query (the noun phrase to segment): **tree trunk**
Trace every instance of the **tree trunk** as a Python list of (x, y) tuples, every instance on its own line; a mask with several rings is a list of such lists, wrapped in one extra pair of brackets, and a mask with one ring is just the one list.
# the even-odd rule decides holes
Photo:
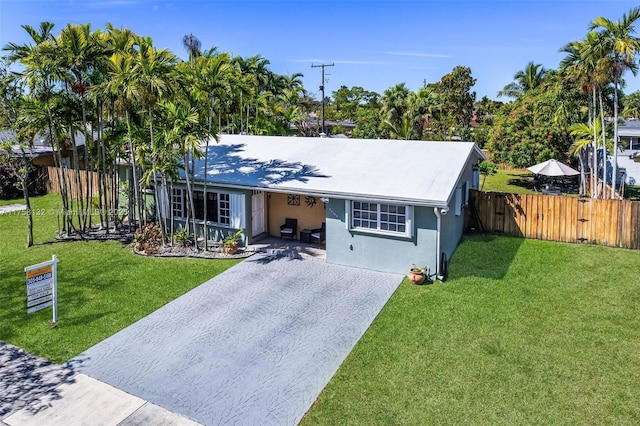
[[(196, 237), (195, 214), (195, 209), (193, 195), (193, 189), (191, 185), (191, 181), (189, 175), (191, 172), (190, 171), (188, 154), (185, 153), (184, 157), (186, 185), (187, 185), (187, 192), (189, 199), (189, 203), (191, 212), (194, 238)], [(188, 217), (186, 220), (187, 228), (188, 226)]]
[(29, 163), (25, 152), (22, 148), (22, 162), (23, 162), (21, 175), (19, 178), (22, 187), (23, 197), (26, 206), (27, 224), (27, 241), (26, 248), (33, 246), (33, 218), (28, 189)]
[(606, 194), (607, 184), (607, 161), (608, 153), (606, 145), (606, 125), (604, 116), (604, 112), (602, 96), (602, 92), (600, 92), (600, 106), (602, 114), (601, 115), (602, 136), (603, 156), (603, 183), (602, 198), (605, 199), (607, 198)]
[[(156, 169), (156, 161), (152, 152), (152, 176), (154, 184), (154, 188), (156, 219), (158, 221), (161, 232), (162, 244), (163, 248), (165, 246), (166, 234), (165, 223), (163, 223), (163, 217), (162, 210), (164, 210), (160, 208), (160, 194), (158, 190), (158, 185)], [(152, 151), (154, 150), (153, 133), (152, 113), (151, 108), (149, 108), (150, 140)]]
[(47, 102), (48, 124), (49, 137), (52, 145), (54, 162), (58, 176), (59, 188), (61, 197), (63, 213), (62, 230), (65, 234), (68, 234), (72, 228), (69, 209), (69, 204), (65, 174), (62, 165), (62, 154), (61, 152), (62, 148), (55, 135), (53, 122), (53, 118), (49, 104)]
[(69, 134), (72, 146), (72, 153), (73, 167), (75, 174), (76, 193), (77, 197), (76, 202), (78, 209), (77, 214), (79, 231), (83, 232), (85, 229), (85, 221), (84, 219), (86, 214), (84, 201), (82, 196), (83, 194), (83, 187), (81, 182), (78, 152), (76, 144), (75, 134), (73, 130), (73, 126), (69, 123)]
[(596, 87), (594, 84), (592, 89), (593, 93), (593, 109), (594, 111), (592, 124), (593, 132), (593, 141), (592, 160), (591, 183), (591, 198), (597, 198), (597, 187), (598, 171), (597, 148), (597, 132), (595, 124), (597, 119), (597, 108), (596, 91)]
[(614, 81), (614, 145), (613, 149), (614, 151), (612, 169), (612, 178), (611, 195), (611, 199), (615, 199), (616, 192), (617, 178), (618, 169), (617, 166), (618, 142), (618, 90), (619, 80), (616, 74)]
[(131, 135), (131, 127), (128, 109), (125, 113), (127, 124), (129, 151), (130, 166), (132, 171), (134, 201), (133, 202), (133, 215), (129, 215), (129, 221), (133, 220), (134, 228), (136, 228), (136, 205), (138, 209), (138, 219), (140, 223), (139, 225), (142, 229), (142, 211), (141, 200), (139, 192), (139, 181), (137, 177), (137, 172), (134, 147)]

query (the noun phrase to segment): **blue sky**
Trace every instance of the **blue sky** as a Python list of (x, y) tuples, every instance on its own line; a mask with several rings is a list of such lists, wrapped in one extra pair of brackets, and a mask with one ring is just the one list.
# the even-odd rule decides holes
[[(152, 36), (156, 47), (167, 47), (182, 58), (187, 57), (180, 40), (190, 32), (201, 40), (203, 48), (217, 46), (220, 50), (243, 56), (261, 54), (271, 62), (270, 68), (279, 74), (304, 73), (304, 87), (319, 98), (320, 69), (311, 67), (312, 63), (335, 63), (335, 67), (327, 68), (327, 93), (338, 89), (341, 85), (362, 87), (379, 93), (396, 84), (404, 82), (413, 91), (424, 83), (436, 82), (457, 65), (469, 66), (477, 82), (474, 88), (478, 99), (485, 95), (495, 99), (498, 91), (512, 80), (514, 74), (531, 61), (556, 69), (563, 56), (558, 50), (568, 42), (583, 38), (592, 19), (600, 15), (615, 20), (639, 3), (631, 1), (470, 1), (329, 1), (325, 0), (297, 1), (118, 0), (0, 0), (0, 46), (10, 41), (20, 43), (29, 41), (20, 24), (36, 26), (45, 19), (54, 22), (58, 31), (68, 23), (91, 23), (94, 29), (103, 28), (108, 21), (117, 27), (127, 27), (141, 35)], [(640, 78), (627, 73), (627, 94), (640, 89)]]

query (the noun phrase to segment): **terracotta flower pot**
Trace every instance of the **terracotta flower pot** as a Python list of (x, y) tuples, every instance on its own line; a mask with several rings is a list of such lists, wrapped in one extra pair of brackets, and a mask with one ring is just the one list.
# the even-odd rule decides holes
[(229, 255), (237, 253), (238, 249), (238, 245), (236, 244), (230, 244), (228, 245), (224, 245), (223, 248), (224, 253)]
[(418, 285), (423, 283), (426, 279), (424, 269), (418, 268), (412, 268), (409, 272), (408, 277), (410, 281), (414, 284)]

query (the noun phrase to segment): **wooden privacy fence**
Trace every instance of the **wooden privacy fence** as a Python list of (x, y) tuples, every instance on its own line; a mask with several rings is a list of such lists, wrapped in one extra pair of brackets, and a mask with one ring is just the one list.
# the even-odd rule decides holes
[(479, 226), (483, 231), (501, 233), (535, 239), (577, 243), (588, 243), (609, 246), (639, 249), (640, 245), (640, 203), (626, 200), (603, 200), (562, 196), (518, 194), (470, 191), (470, 205), (467, 214), (468, 226)]
[[(64, 175), (69, 199), (84, 199), (88, 184), (90, 185), (90, 192), (93, 197), (98, 197), (99, 193), (99, 186), (100, 184), (98, 172), (87, 172), (84, 170), (80, 170), (79, 175), (82, 194), (79, 193), (79, 189), (77, 183), (77, 172), (72, 169), (64, 168), (60, 169), (52, 166), (45, 166), (47, 178), (46, 185), (47, 192), (61, 193), (61, 185), (59, 175), (59, 169)], [(112, 186), (113, 181), (110, 176), (106, 176), (107, 192), (110, 201), (112, 198)]]

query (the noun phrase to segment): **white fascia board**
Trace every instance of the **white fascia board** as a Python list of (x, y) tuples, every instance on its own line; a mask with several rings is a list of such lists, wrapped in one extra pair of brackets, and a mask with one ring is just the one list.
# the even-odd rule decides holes
[[(464, 163), (465, 168), (464, 166), (460, 171), (456, 180), (455, 184), (451, 190), (447, 198), (446, 206), (448, 206), (451, 201), (452, 197), (455, 195), (456, 189), (459, 186), (461, 178), (466, 169), (466, 166), (469, 162), (473, 154), (477, 154), (480, 160), (486, 160), (486, 157), (478, 147), (478, 146), (474, 144), (474, 149), (470, 151)], [(441, 206), (436, 206), (439, 207)]]
[[(431, 207), (446, 208), (448, 204), (442, 201), (418, 199), (412, 199), (396, 197), (380, 197), (379, 195), (367, 194), (358, 194), (327, 191), (302, 190), (299, 188), (289, 188), (279, 187), (275, 188), (266, 186), (252, 186), (214, 182), (207, 180), (207, 184), (212, 186), (243, 190), (254, 190), (278, 193), (302, 195), (348, 200), (365, 201), (406, 205), (411, 205), (425, 207)], [(196, 184), (203, 184), (203, 181), (197, 180)], [(177, 182), (184, 183), (184, 179)]]

